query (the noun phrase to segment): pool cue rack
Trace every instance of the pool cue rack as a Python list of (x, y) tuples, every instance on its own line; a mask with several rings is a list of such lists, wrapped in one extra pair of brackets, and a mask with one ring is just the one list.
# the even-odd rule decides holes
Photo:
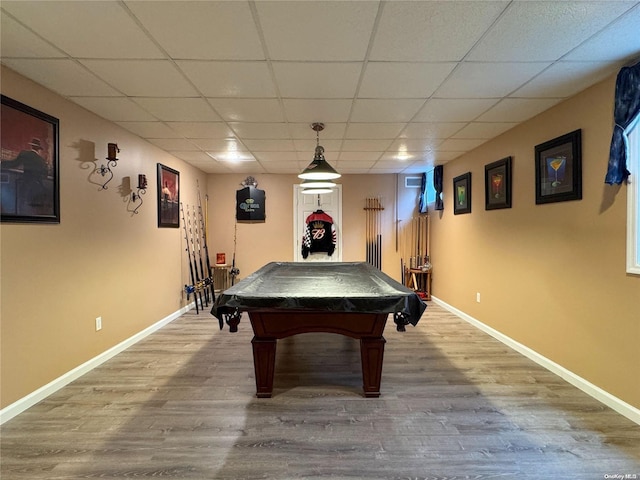
[(402, 277), (404, 285), (414, 290), (422, 298), (426, 300), (431, 300), (431, 288), (432, 266), (430, 260), (430, 219), (428, 215), (421, 215), (410, 218), (405, 224), (401, 232), (401, 246), (402, 250), (401, 267)]
[(382, 270), (382, 229), (381, 220), (383, 208), (379, 198), (366, 198), (364, 207), (366, 220), (365, 224), (366, 236), (366, 262), (381, 270)]

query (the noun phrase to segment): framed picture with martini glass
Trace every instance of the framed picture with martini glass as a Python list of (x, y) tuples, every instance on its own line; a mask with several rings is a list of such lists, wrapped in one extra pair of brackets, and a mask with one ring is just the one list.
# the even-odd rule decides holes
[(461, 214), (471, 213), (471, 172), (468, 172), (459, 176), (458, 176), (453, 179), (454, 200), (454, 215)]
[(512, 158), (509, 156), (485, 166), (485, 210), (490, 210), (507, 208), (511, 208), (512, 175), (511, 168)]
[(581, 143), (581, 130), (579, 129), (538, 145), (535, 148), (535, 172), (536, 204), (542, 204), (574, 200), (580, 200), (582, 196)]

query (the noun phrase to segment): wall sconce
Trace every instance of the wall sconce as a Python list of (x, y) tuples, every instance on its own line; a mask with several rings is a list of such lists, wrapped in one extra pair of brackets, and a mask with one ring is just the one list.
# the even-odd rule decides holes
[(102, 185), (100, 190), (106, 189), (109, 187), (105, 186), (113, 179), (113, 173), (111, 167), (116, 167), (118, 159), (115, 155), (120, 151), (117, 144), (113, 143), (108, 143), (108, 156), (106, 157), (107, 163), (100, 166), (100, 168), (96, 169), (96, 172), (101, 174), (104, 178), (108, 173), (110, 175), (106, 182)]
[(142, 195), (146, 194), (147, 182), (146, 175), (142, 174), (138, 174), (138, 181), (137, 192), (131, 192), (131, 199), (133, 203), (140, 201), (139, 205), (133, 210), (133, 214), (138, 214), (138, 210), (141, 206), (143, 202)]

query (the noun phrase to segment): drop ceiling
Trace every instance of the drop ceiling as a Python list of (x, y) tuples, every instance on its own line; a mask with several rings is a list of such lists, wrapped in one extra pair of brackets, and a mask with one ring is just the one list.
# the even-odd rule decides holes
[(612, 74), (622, 66), (640, 57), (640, 1), (87, 1), (1, 1), (1, 60), (4, 65), (209, 173), (298, 173), (311, 162), (317, 139), (310, 123), (324, 122), (320, 138), (327, 160), (343, 174), (418, 173), (448, 162)]

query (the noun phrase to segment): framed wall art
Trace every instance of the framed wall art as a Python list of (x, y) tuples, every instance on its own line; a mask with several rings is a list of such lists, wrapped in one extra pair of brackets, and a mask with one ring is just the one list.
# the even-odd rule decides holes
[(1, 95), (1, 109), (2, 127), (0, 131), (0, 209), (2, 222), (29, 223), (60, 223), (59, 160), (59, 120), (49, 115), (3, 95)]
[(471, 171), (464, 174), (453, 178), (454, 213), (455, 214), (462, 214), (471, 213)]
[(582, 199), (581, 141), (581, 130), (577, 130), (535, 146), (535, 178), (536, 204), (542, 204)]
[(179, 209), (180, 201), (179, 172), (164, 165), (157, 163), (157, 170), (158, 212), (158, 228), (179, 228)]
[(485, 209), (488, 210), (511, 208), (512, 194), (512, 157), (507, 157), (485, 166)]

